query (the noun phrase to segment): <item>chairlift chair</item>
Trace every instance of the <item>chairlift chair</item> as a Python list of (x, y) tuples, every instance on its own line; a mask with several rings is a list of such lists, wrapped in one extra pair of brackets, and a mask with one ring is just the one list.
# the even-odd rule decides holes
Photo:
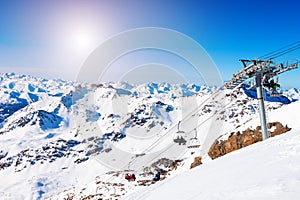
[(185, 135), (185, 132), (180, 130), (179, 129), (181, 121), (179, 121), (177, 129), (177, 132), (174, 134), (173, 139), (174, 142), (179, 144), (180, 145), (186, 145), (186, 140), (184, 139)]
[(270, 97), (278, 97), (283, 95), (284, 94), (280, 91), (274, 91), (270, 93)]
[(273, 97), (275, 97), (282, 96), (282, 92), (280, 86), (280, 84), (278, 84), (278, 74), (276, 77), (276, 81), (274, 83), (276, 87), (277, 88), (271, 88), (270, 96)]
[(282, 96), (282, 92), (280, 88), (280, 84), (278, 84), (278, 75), (276, 76), (276, 80), (275, 82), (273, 78), (269, 83), (269, 77), (266, 76), (266, 74), (263, 78), (262, 82), (264, 87), (268, 92), (270, 96), (271, 97), (275, 97)]
[(189, 142), (188, 148), (199, 148), (200, 146), (200, 142), (197, 137), (197, 131), (195, 127), (194, 131), (195, 129), (195, 137), (191, 138)]

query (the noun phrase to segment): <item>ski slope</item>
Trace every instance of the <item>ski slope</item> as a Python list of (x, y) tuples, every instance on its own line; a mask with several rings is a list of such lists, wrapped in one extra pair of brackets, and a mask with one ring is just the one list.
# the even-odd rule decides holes
[(294, 200), (299, 199), (300, 191), (300, 128), (299, 119), (300, 102), (298, 101), (280, 109), (269, 112), (269, 120), (277, 120), (288, 124), (293, 129), (285, 134), (260, 142), (218, 158), (212, 161), (206, 158), (203, 165), (175, 176), (148, 188), (145, 188), (130, 195), (125, 198), (127, 200), (156, 200), (154, 199), (191, 200), (203, 199), (226, 200), (255, 199), (259, 200), (272, 199), (272, 200), (289, 199)]
[(204, 164), (196, 168), (164, 181), (145, 189), (136, 192), (123, 199), (130, 200), (155, 200), (159, 199), (186, 200), (196, 200), (200, 199), (215, 200), (232, 200), (249, 199), (264, 200), (268, 199), (277, 200), (286, 199), (295, 200), (299, 199), (300, 177), (300, 131), (292, 131), (286, 134), (272, 138), (226, 155), (213, 161)]

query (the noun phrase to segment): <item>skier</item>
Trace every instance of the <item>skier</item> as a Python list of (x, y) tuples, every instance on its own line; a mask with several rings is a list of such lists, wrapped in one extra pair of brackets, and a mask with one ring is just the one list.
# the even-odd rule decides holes
[(276, 89), (280, 87), (281, 86), (277, 83), (275, 83), (273, 79), (270, 81), (270, 88), (274, 91), (278, 90)]
[(125, 179), (129, 181), (130, 181), (130, 175), (128, 173), (125, 175)]
[(125, 179), (129, 181), (135, 181), (136, 179), (135, 174), (128, 174), (128, 173), (125, 175)]
[(160, 179), (160, 172), (157, 172), (154, 177), (153, 180), (154, 181), (159, 181)]
[(136, 180), (135, 174), (132, 174), (131, 177), (132, 178), (129, 180), (134, 181)]
[[(264, 86), (270, 89), (270, 83), (268, 79), (269, 78), (265, 78), (263, 82), (263, 86)], [(273, 82), (274, 82), (274, 81), (273, 80)]]

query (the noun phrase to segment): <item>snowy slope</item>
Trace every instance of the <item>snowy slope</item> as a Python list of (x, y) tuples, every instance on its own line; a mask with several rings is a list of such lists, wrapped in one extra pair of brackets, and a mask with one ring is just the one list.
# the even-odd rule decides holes
[(220, 199), (278, 199), (299, 199), (300, 175), (300, 125), (297, 119), (299, 116), (300, 102), (299, 101), (283, 108), (269, 112), (269, 120), (277, 120), (288, 124), (293, 127), (291, 131), (287, 133), (250, 146), (226, 155), (213, 161), (206, 159), (203, 165), (199, 167), (170, 178), (165, 181), (147, 188), (138, 191), (123, 199), (143, 199), (147, 200), (156, 199)]
[(229, 154), (192, 170), (186, 172), (145, 189), (138, 191), (123, 199), (138, 200), (150, 200), (165, 199), (180, 200), (184, 199), (188, 200), (197, 199), (218, 199), (222, 200), (231, 199), (255, 199), (260, 200), (271, 199), (273, 200), (278, 199), (299, 199), (300, 175), (300, 131), (294, 131), (281, 136), (276, 137), (264, 142), (259, 143)]
[[(207, 157), (207, 152), (212, 142), (221, 135), (259, 125), (258, 107), (256, 101), (246, 96), (241, 89), (233, 91), (226, 90), (218, 91), (214, 88), (189, 84), (150, 83), (135, 86), (124, 83), (79, 84), (60, 80), (49, 80), (27, 76), (11, 74), (0, 74), (0, 199), (62, 199), (72, 196), (76, 199), (92, 198), (117, 199), (143, 189), (147, 185), (151, 184), (151, 180), (155, 169), (160, 168), (168, 171), (165, 183), (171, 178), (187, 171), (195, 155), (199, 155), (205, 158), (205, 164), (213, 164)], [(270, 121), (278, 120), (292, 128), (292, 132), (300, 128), (294, 119), (299, 115), (295, 111), (299, 106), (299, 100), (293, 103), (286, 106), (280, 103), (265, 103), (269, 113), (268, 117)], [(182, 120), (180, 129), (186, 132), (185, 138), (188, 142), (193, 136), (196, 127), (201, 144), (201, 149), (191, 151), (186, 145), (179, 145), (173, 142), (179, 120)], [(124, 174), (129, 170), (135, 172), (140, 182), (127, 182), (124, 178)], [(296, 100), (300, 98), (298, 89), (292, 89), (284, 93), (290, 98)], [(177, 169), (170, 171), (176, 165)], [(177, 163), (176, 159), (183, 160)]]

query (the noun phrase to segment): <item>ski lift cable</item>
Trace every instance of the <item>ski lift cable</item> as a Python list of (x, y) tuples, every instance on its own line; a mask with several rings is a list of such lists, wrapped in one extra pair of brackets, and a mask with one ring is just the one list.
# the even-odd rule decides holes
[[(199, 106), (189, 113), (186, 117), (181, 120), (181, 124), (184, 120), (185, 121), (191, 118), (194, 113), (196, 113), (199, 109), (203, 108), (210, 99), (216, 96), (221, 93), (216, 93), (221, 90), (218, 90), (214, 93), (208, 98), (199, 105)], [(172, 128), (170, 129), (159, 138), (146, 149), (145, 149), (143, 153), (145, 153), (151, 151), (156, 145), (158, 143), (161, 141), (161, 138), (167, 135), (172, 131), (174, 131), (174, 130), (176, 126), (172, 126), (174, 127), (170, 127)], [(178, 129), (178, 124), (177, 127)]]
[[(186, 117), (181, 120), (181, 124), (184, 121), (186, 121), (191, 118), (194, 114), (195, 113), (206, 105), (209, 101), (211, 99), (216, 97), (220, 94), (219, 91), (221, 91), (221, 88), (220, 88), (217, 90), (209, 97), (198, 106), (192, 111), (187, 115), (186, 116)], [(158, 144), (161, 140), (161, 138), (167, 135), (172, 131), (174, 131), (174, 130), (176, 126), (172, 126), (174, 127), (170, 127), (172, 128), (170, 129), (159, 138), (146, 149), (142, 152), (145, 153), (151, 151), (151, 150), (158, 145), (155, 144)]]
[(285, 49), (296, 44), (300, 43), (300, 41), (296, 41), (298, 42), (294, 42), (285, 46), (280, 48), (276, 50), (263, 55), (257, 58), (260, 59), (265, 58), (270, 55)]
[(295, 47), (280, 53), (281, 54), (278, 54), (271, 58), (269, 59), (273, 59), (281, 56), (287, 54), (296, 50), (300, 48), (300, 45), (299, 45)]
[[(218, 113), (214, 113), (214, 114), (210, 116), (199, 124), (194, 128), (191, 130), (186, 133), (191, 133), (195, 128), (199, 128), (200, 127), (209, 120), (217, 114), (218, 114), (224, 110), (228, 108), (226, 107), (232, 103), (233, 102), (228, 102), (221, 110), (220, 109)], [(170, 149), (173, 145), (174, 144), (169, 144), (168, 147), (157, 156), (150, 161), (151, 162), (158, 158), (161, 154)]]
[(257, 58), (260, 59), (264, 59), (268, 57), (270, 57), (270, 55), (275, 54), (275, 53), (283, 50), (287, 48), (296, 44), (300, 44), (300, 41), (296, 41), (298, 42), (294, 42), (290, 44), (280, 48), (276, 50), (263, 55)]
[[(196, 126), (196, 127), (186, 133), (191, 133), (195, 129), (200, 127), (209, 120), (217, 114), (218, 114), (224, 110), (227, 109), (227, 105), (228, 106), (233, 102), (229, 102), (218, 112), (213, 114)], [(166, 149), (165, 149), (159, 154), (154, 158), (147, 162), (151, 163), (159, 157), (165, 152), (171, 148), (175, 144), (169, 144)], [(211, 96), (204, 101), (207, 102), (210, 98), (214, 98), (214, 97), (218, 96), (220, 89), (219, 89)], [(147, 148), (145, 152), (146, 152), (150, 150), (156, 146), (155, 144), (158, 144), (156, 143), (160, 141), (158, 140), (153, 143), (153, 144), (149, 146), (150, 148), (151, 149)], [(173, 126), (170, 130), (166, 132), (163, 136), (167, 134), (177, 126)], [(130, 164), (136, 160), (138, 158), (136, 157), (129, 162)], [(184, 155), (188, 150), (188, 148), (186, 148), (185, 152), (184, 152), (180, 155)], [(203, 101), (203, 103), (193, 111), (198, 110), (199, 107), (205, 103)], [(187, 117), (180, 121), (187, 120), (188, 117), (189, 119), (189, 114)], [(206, 103), (205, 105), (207, 105)], [(155, 146), (153, 146), (154, 144)]]
[(269, 56), (264, 58), (266, 60), (271, 60), (282, 55), (280, 54), (284, 54), (283, 55), (287, 53), (291, 52), (298, 49), (300, 47), (300, 43), (299, 45), (294, 46), (279, 52), (273, 54)]
[[(187, 132), (190, 133), (196, 128), (199, 128), (200, 127), (206, 122), (216, 115), (217, 114), (218, 114), (224, 110), (228, 108), (226, 107), (232, 103), (233, 102), (229, 102), (217, 113), (215, 113), (207, 118), (207, 119), (203, 121), (194, 128), (191, 130)], [(173, 145), (174, 144), (169, 144), (167, 148), (159, 154), (156, 157), (149, 161), (150, 163), (152, 162), (165, 152), (170, 149)], [(185, 152), (183, 154), (187, 152), (188, 151), (188, 147)]]
[[(184, 118), (180, 122), (185, 121), (192, 117), (193, 113), (198, 111), (198, 110), (202, 108), (206, 105), (208, 104), (206, 103), (210, 101), (209, 100), (216, 97), (220, 94), (221, 88), (218, 88), (215, 92), (198, 106), (192, 111)], [(174, 126), (169, 130), (165, 133), (159, 138), (151, 144), (148, 148), (143, 151), (143, 153), (146, 153), (150, 151), (159, 144), (160, 141), (161, 143), (161, 138), (168, 134), (172, 131), (174, 131), (174, 128), (178, 127), (178, 125), (176, 126)], [(169, 149), (174, 145), (172, 144), (170, 144), (167, 148), (156, 157), (151, 160), (152, 161), (158, 157), (163, 153)], [(129, 163), (131, 164), (133, 162), (138, 158), (136, 157), (134, 157)]]
[[(157, 140), (146, 149), (145, 148), (144, 153), (151, 151), (154, 147), (156, 147), (161, 141), (162, 143), (161, 137)], [(161, 152), (158, 156), (151, 160), (152, 161), (162, 154), (163, 153), (171, 148), (174, 144), (173, 143), (169, 145), (165, 150)], [(163, 137), (171, 132), (174, 128), (174, 126), (162, 136)], [(183, 120), (187, 120), (187, 118), (190, 118), (188, 117), (192, 115), (188, 115), (187, 117), (180, 121), (182, 122)], [(206, 101), (213, 97), (215, 96), (211, 96), (211, 97), (206, 100)], [(205, 103), (203, 102), (201, 105), (202, 105)], [(195, 109), (196, 111), (199, 109)], [(198, 108), (201, 107), (200, 105)]]
[(216, 113), (215, 113), (207, 118), (207, 119), (203, 121), (194, 128), (189, 131), (186, 132), (188, 133), (192, 133), (190, 132), (194, 131), (195, 128), (199, 128), (201, 126), (206, 122), (217, 114), (221, 112), (226, 109), (228, 108), (226, 107), (232, 103), (233, 102), (228, 102), (227, 104), (223, 106), (224, 107), (220, 109), (222, 110), (220, 110)]
[(293, 46), (282, 51), (272, 54), (264, 59), (269, 59), (269, 60), (273, 58), (271, 57), (276, 57), (276, 56), (286, 52), (294, 51), (294, 49), (298, 49), (300, 46), (300, 44)]
[[(209, 100), (216, 97), (220, 94), (219, 91), (221, 91), (221, 88), (218, 88), (215, 92), (198, 106), (192, 111), (184, 118), (181, 121), (181, 122), (186, 120), (190, 118), (194, 112), (196, 112), (204, 106), (208, 104), (205, 102), (209, 102)], [(142, 152), (144, 153), (148, 152), (151, 150), (156, 146), (158, 145), (158, 142), (162, 141), (160, 140), (161, 136), (160, 138), (150, 145), (147, 149)], [(129, 163), (125, 165), (120, 169), (130, 168), (130, 165), (139, 157), (132, 157), (132, 159), (128, 162)], [(150, 161), (151, 162), (158, 158), (161, 154), (170, 149), (173, 145), (174, 144), (170, 144), (166, 149), (157, 156)], [(161, 137), (163, 137), (171, 132), (176, 126), (174, 126)], [(109, 181), (113, 179), (113, 176), (105, 180), (108, 181)], [(179, 127), (178, 125), (177, 127)]]

